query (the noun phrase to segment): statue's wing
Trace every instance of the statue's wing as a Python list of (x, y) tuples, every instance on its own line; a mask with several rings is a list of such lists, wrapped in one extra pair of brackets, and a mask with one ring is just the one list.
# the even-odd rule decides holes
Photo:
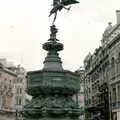
[(65, 5), (65, 6), (73, 4), (79, 3), (79, 1), (73, 0), (61, 0), (61, 4)]

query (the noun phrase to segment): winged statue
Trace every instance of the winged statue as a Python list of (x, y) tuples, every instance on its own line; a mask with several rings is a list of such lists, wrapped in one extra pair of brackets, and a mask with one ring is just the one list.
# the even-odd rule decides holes
[(70, 10), (71, 7), (65, 7), (72, 4), (80, 3), (78, 1), (74, 0), (53, 0), (53, 7), (50, 12), (49, 17), (53, 14), (54, 14), (54, 18), (52, 23), (53, 25), (55, 21), (57, 16), (57, 12), (62, 10), (63, 8), (67, 10)]

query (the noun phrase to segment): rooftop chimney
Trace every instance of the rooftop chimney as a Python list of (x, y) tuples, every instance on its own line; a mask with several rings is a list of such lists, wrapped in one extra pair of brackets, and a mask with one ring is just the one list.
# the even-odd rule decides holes
[(118, 24), (120, 24), (120, 10), (116, 10), (117, 23)]

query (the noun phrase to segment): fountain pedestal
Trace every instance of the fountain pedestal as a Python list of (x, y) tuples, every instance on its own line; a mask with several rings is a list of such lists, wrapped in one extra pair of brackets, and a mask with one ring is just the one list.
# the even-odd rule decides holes
[(31, 102), (27, 104), (24, 108), (24, 120), (69, 120), (78, 119), (78, 117), (80, 113), (80, 110), (77, 101), (73, 100), (73, 95), (77, 95), (78, 92), (80, 88), (79, 77), (79, 76), (72, 72), (63, 69), (61, 59), (58, 52), (62, 50), (63, 50), (63, 44), (58, 42), (58, 38), (57, 40), (56, 37), (57, 30), (55, 26), (56, 25), (52, 25), (50, 30), (51, 30), (50, 38), (47, 42), (43, 44), (43, 49), (47, 51), (48, 51), (47, 55), (44, 61), (44, 66), (42, 70), (28, 72), (28, 93), (33, 96), (33, 98)]

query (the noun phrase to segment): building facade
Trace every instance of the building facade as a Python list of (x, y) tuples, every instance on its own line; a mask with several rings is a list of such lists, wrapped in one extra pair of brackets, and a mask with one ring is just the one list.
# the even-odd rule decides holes
[[(1, 117), (5, 117), (5, 120), (20, 120), (24, 119), (22, 117), (22, 113), (23, 107), (26, 103), (26, 89), (27, 85), (26, 72), (24, 68), (19, 65), (17, 67), (15, 66), (11, 63), (9, 64), (6, 59), (0, 59), (1, 66), (1, 70), (2, 72), (0, 74), (1, 78), (0, 76), (1, 88), (0, 86), (1, 90), (0, 101), (1, 112), (2, 114), (0, 115)], [(1, 119), (0, 120), (4, 120), (3, 118)], [(9, 114), (12, 112), (13, 114)], [(4, 87), (4, 92), (3, 90)], [(9, 118), (11, 118), (12, 116), (12, 119)], [(11, 115), (11, 117), (9, 116)]]
[(79, 108), (82, 110), (80, 111), (81, 113), (79, 117), (79, 120), (84, 120), (84, 68), (83, 67), (79, 67), (81, 68), (74, 72), (79, 75), (80, 85), (80, 90), (77, 95), (73, 96), (75, 98), (73, 99), (77, 99), (76, 100), (79, 105)]
[(85, 88), (85, 105), (86, 119), (98, 117), (100, 117), (105, 120), (111, 120), (111, 119), (115, 120), (119, 120), (120, 118), (119, 112), (120, 110), (120, 11), (118, 10), (116, 11), (117, 17), (117, 23), (114, 25), (113, 26), (110, 22), (108, 25), (103, 34), (102, 40), (101, 41), (102, 45), (98, 48), (95, 51), (91, 56), (90, 52), (86, 57), (84, 61), (85, 71), (85, 84), (84, 82)]
[(7, 69), (1, 64), (0, 65), (0, 120), (14, 120), (15, 116), (15, 102), (14, 104), (15, 96), (15, 82), (17, 79), (17, 75), (13, 72)]
[(15, 102), (16, 116), (17, 120), (22, 120), (23, 119), (22, 116), (23, 107), (25, 106), (26, 102), (26, 91), (27, 85), (26, 72), (24, 68), (19, 65), (17, 67), (11, 66), (8, 67), (8, 69), (14, 72), (14, 74), (15, 72), (17, 76), (17, 80), (15, 82)]

